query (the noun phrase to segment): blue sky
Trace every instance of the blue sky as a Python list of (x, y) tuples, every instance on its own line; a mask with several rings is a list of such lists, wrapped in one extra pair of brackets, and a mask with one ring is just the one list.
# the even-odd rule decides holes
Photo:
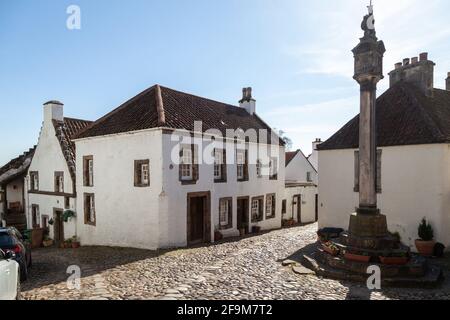
[[(156, 83), (190, 93), (233, 104), (239, 100), (242, 86), (252, 86), (257, 103), (257, 113), (272, 126), (282, 129), (294, 140), (294, 148), (302, 148), (307, 155), (311, 150), (311, 143), (316, 137), (327, 138), (359, 112), (358, 87), (352, 78), (353, 58), (350, 51), (357, 43), (362, 33), (360, 25), (368, 0), (188, 0), (70, 0), (0, 0), (0, 166), (36, 143), (42, 120), (42, 103), (55, 98), (65, 103), (65, 116), (94, 120)], [(436, 63), (435, 86), (443, 88), (446, 75), (450, 68), (450, 27), (448, 20), (449, 0), (374, 0), (378, 36), (386, 43), (385, 74), (391, 70), (394, 63), (427, 50)], [(66, 8), (73, 3), (81, 8), (81, 30), (68, 30)], [(380, 83), (379, 94), (386, 90), (388, 83), (387, 78)]]

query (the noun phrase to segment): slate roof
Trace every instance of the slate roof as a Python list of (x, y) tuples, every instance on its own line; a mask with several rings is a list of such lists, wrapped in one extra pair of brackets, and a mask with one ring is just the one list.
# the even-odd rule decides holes
[(25, 152), (20, 156), (12, 160), (2, 167), (0, 169), (0, 184), (4, 184), (17, 178), (22, 175), (26, 173), (31, 163), (36, 147), (35, 145), (34, 147)]
[[(381, 147), (426, 144), (450, 143), (450, 91), (435, 89), (433, 97), (427, 97), (417, 88), (412, 84), (401, 81), (389, 89), (381, 96), (377, 100), (376, 112), (377, 130), (377, 145)], [(359, 141), (359, 114), (349, 122), (329, 139), (317, 147), (320, 150), (351, 149), (358, 149)]]
[[(161, 86), (156, 85), (141, 93), (98, 120), (79, 134), (76, 139), (128, 132), (161, 127), (172, 129), (184, 129), (190, 131), (194, 131), (194, 121), (203, 121), (203, 131), (210, 129), (219, 129), (225, 136), (227, 128), (235, 130), (239, 128), (245, 131), (249, 129), (266, 129), (270, 133), (272, 129), (256, 115), (250, 115), (245, 109), (235, 106), (181, 92)], [(277, 143), (283, 143), (277, 139)], [(159, 92), (161, 97), (159, 101)], [(159, 104), (161, 108), (157, 109)]]

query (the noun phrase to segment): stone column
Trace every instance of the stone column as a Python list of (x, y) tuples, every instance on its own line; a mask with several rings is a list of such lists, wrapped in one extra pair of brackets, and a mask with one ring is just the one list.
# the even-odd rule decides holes
[(362, 80), (360, 83), (360, 118), (359, 141), (359, 161), (360, 172), (359, 199), (360, 203), (358, 212), (363, 213), (377, 213), (376, 173), (377, 152), (376, 147), (376, 85), (379, 80), (376, 76)]

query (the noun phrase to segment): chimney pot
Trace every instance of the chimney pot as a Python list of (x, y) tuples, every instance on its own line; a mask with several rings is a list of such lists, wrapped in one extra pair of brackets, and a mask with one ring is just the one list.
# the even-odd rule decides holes
[(400, 69), (402, 66), (403, 65), (402, 62), (397, 63), (395, 65), (395, 69)]
[(410, 64), (410, 59), (409, 58), (405, 58), (404, 60), (403, 58), (403, 66), (406, 66)]
[(422, 53), (420, 55), (420, 61), (428, 61), (428, 53), (426, 52)]
[(414, 57), (411, 59), (411, 63), (413, 64), (418, 63), (419, 59), (418, 61), (418, 57)]
[(243, 95), (242, 99), (239, 102), (241, 107), (245, 109), (252, 115), (255, 113), (256, 105), (256, 103), (252, 96), (252, 89), (251, 87), (247, 87), (242, 89)]

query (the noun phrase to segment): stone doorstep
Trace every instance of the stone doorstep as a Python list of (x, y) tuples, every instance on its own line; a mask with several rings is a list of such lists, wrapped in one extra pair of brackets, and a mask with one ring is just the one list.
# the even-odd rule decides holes
[[(424, 277), (408, 278), (399, 277), (397, 278), (382, 278), (381, 284), (383, 287), (406, 288), (420, 288), (431, 289), (435, 288), (441, 284), (444, 278), (442, 270), (436, 266), (429, 266)], [(327, 278), (344, 281), (357, 282), (366, 283), (369, 275), (357, 274), (343, 270), (335, 269), (320, 263), (315, 259), (313, 257), (304, 255), (302, 264), (307, 268), (313, 270), (317, 276)]]

